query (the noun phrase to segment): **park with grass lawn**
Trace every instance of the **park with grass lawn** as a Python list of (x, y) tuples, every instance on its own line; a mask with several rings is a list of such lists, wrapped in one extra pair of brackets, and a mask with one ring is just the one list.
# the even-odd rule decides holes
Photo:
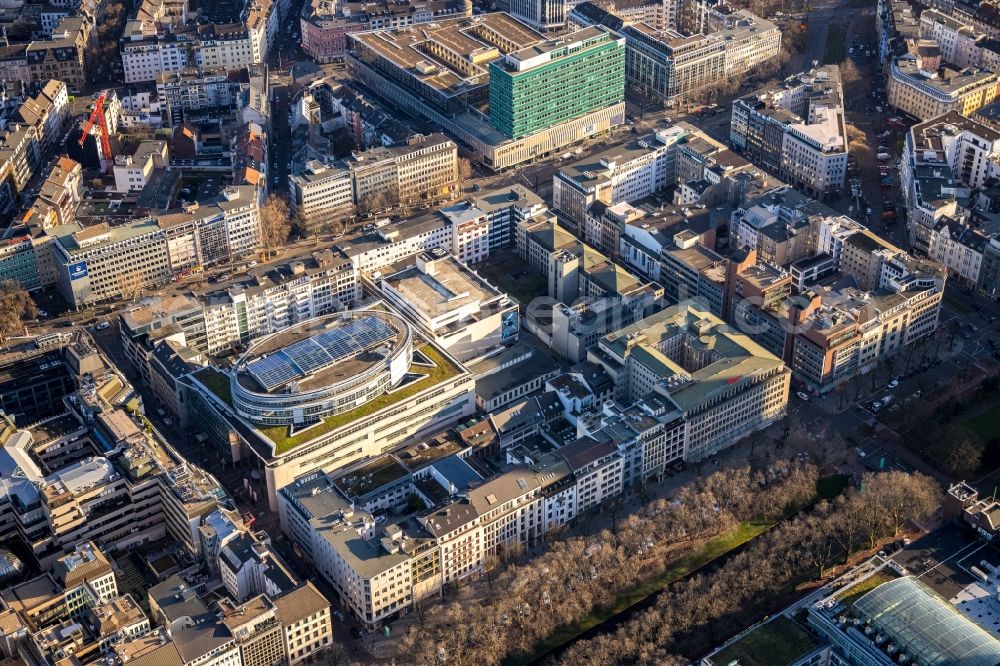
[(996, 377), (985, 379), (978, 389), (960, 398), (952, 397), (938, 404), (923, 400), (911, 401), (900, 415), (896, 427), (907, 447), (923, 456), (938, 469), (956, 478), (972, 480), (987, 476), (991, 478), (1000, 470), (1000, 383)]
[[(612, 604), (596, 608), (576, 622), (563, 625), (538, 644), (530, 656), (518, 655), (504, 662), (509, 666), (532, 663), (571, 641), (577, 640), (596, 630), (607, 631), (612, 624), (624, 621), (651, 604), (659, 593), (669, 586), (707, 567), (724, 557), (736, 553), (741, 548), (783, 520), (796, 514), (805, 507), (791, 507), (781, 519), (755, 520), (741, 522), (734, 527), (704, 541), (671, 564), (660, 574), (642, 580), (636, 585), (620, 594)], [(849, 478), (838, 474), (817, 479), (815, 499), (806, 506), (822, 500), (832, 500), (841, 494), (847, 486)]]

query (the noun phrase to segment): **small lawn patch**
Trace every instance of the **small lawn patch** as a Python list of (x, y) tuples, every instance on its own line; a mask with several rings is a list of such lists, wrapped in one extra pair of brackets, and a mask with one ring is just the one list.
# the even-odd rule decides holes
[(843, 492), (849, 482), (849, 476), (838, 474), (820, 478), (817, 482), (817, 499), (833, 500)]
[(845, 590), (842, 594), (834, 597), (845, 604), (848, 609), (853, 607), (854, 603), (868, 592), (885, 583), (893, 580), (898, 577), (889, 569), (884, 568), (861, 582)]
[(212, 367), (206, 367), (192, 374), (193, 376), (221, 400), (232, 407), (232, 397), (231, 393), (230, 380), (228, 375)]
[(773, 620), (757, 627), (716, 654), (711, 661), (718, 664), (767, 664), (771, 666), (786, 666), (795, 662), (816, 648), (820, 644), (811, 634), (798, 624), (784, 616), (779, 616)]
[(987, 443), (1000, 434), (1000, 400), (998, 397), (998, 401), (972, 417), (965, 421), (965, 425), (977, 435), (983, 443)]

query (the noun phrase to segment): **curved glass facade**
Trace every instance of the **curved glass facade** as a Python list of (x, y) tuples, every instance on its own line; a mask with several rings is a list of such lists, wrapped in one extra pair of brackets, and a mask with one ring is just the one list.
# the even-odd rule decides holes
[[(246, 352), (230, 371), (230, 385), (233, 405), (241, 416), (261, 425), (294, 425), (312, 422), (353, 409), (383, 394), (402, 381), (412, 361), (412, 331), (409, 324), (397, 315), (381, 311), (354, 311), (346, 319), (344, 312), (309, 321), (264, 339)], [(285, 388), (271, 392), (251, 389), (239, 380), (239, 375), (244, 372), (264, 387), (268, 386), (270, 376), (287, 367), (296, 377), (307, 375), (311, 369), (305, 361), (286, 353), (289, 347), (277, 350), (265, 358), (257, 356), (256, 350), (268, 347), (270, 341), (278, 336), (287, 337), (298, 328), (305, 328), (323, 319), (339, 322), (340, 326), (301, 341), (297, 345), (344, 331), (351, 335), (357, 333), (351, 327), (357, 322), (376, 319), (386, 326), (391, 326), (392, 336), (384, 335), (374, 341), (380, 343), (392, 337), (395, 341), (390, 353), (379, 360), (372, 362), (356, 374), (332, 383), (307, 390), (293, 389), (294, 383), (274, 384)], [(317, 347), (334, 360), (316, 367), (334, 365), (351, 354), (345, 353), (334, 358), (323, 347)], [(253, 365), (277, 358), (280, 362), (255, 373)], [(354, 344), (353, 338), (350, 350), (356, 353), (366, 349), (368, 345)]]
[(875, 630), (889, 637), (890, 641), (917, 664), (926, 665), (997, 666), (1000, 662), (1000, 641), (970, 620), (916, 578), (907, 576), (883, 584), (864, 595), (854, 604), (853, 614), (872, 626)]

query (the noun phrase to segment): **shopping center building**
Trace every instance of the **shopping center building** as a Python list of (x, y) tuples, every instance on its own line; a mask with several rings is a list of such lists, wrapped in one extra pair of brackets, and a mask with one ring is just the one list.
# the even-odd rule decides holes
[(235, 461), (247, 456), (255, 457), (266, 484), (272, 510), (276, 508), (276, 492), (295, 478), (318, 469), (330, 472), (393, 449), (410, 438), (441, 429), (475, 412), (475, 384), (473, 375), (444, 349), (420, 336), (406, 319), (380, 304), (374, 309), (343, 312), (307, 321), (256, 342), (226, 371), (207, 367), (184, 379), (189, 420), (197, 420), (218, 448), (228, 449)]

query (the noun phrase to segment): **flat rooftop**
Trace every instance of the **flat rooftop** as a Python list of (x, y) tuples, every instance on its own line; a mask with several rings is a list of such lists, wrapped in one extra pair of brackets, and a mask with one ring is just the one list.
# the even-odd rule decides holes
[(380, 349), (395, 350), (409, 334), (409, 327), (402, 318), (385, 312), (366, 311), (320, 318), (287, 329), (266, 339), (250, 350), (243, 358), (237, 373), (237, 379), (247, 390), (275, 392), (294, 382), (298, 391), (307, 391), (331, 385), (348, 378), (356, 376), (386, 358)]
[(465, 93), (471, 87), (486, 85), (489, 79), (487, 65), (503, 55), (545, 41), (543, 36), (506, 13), (495, 12), (471, 17), (462, 17), (412, 25), (405, 28), (373, 31), (351, 34), (349, 39), (376, 53), (426, 86), (446, 95)]
[(582, 48), (588, 48), (596, 44), (605, 43), (617, 37), (603, 26), (594, 25), (551, 39), (541, 41), (508, 54), (505, 64), (509, 70), (525, 71), (552, 61), (557, 58), (564, 57), (577, 52)]
[(895, 60), (893, 64), (899, 71), (902, 76), (914, 79), (918, 83), (932, 87), (946, 94), (958, 94), (965, 89), (974, 86), (995, 84), (998, 79), (997, 74), (988, 70), (973, 68), (966, 68), (959, 70), (946, 66), (942, 67), (944, 77), (938, 72), (931, 74), (921, 69), (916, 59), (911, 56), (903, 56)]
[[(543, 353), (535, 351), (530, 356), (502, 369), (476, 379), (476, 394), (485, 400), (490, 400), (510, 390), (523, 385), (541, 376), (546, 376), (560, 371), (560, 366), (554, 361)], [(472, 368), (478, 370), (478, 365)]]
[(384, 455), (359, 468), (353, 470), (334, 480), (334, 484), (346, 497), (351, 498), (361, 497), (386, 485), (409, 476), (409, 471), (391, 455)]
[(728, 666), (733, 663), (742, 664), (766, 664), (770, 666), (790, 666), (820, 646), (820, 642), (810, 633), (800, 625), (785, 616), (779, 616), (772, 620), (755, 628), (709, 657), (708, 662), (715, 666)]
[(464, 307), (479, 304), (502, 295), (502, 293), (455, 259), (449, 255), (439, 257), (423, 253), (432, 267), (422, 270), (411, 258), (398, 263), (388, 270), (396, 270), (382, 279), (403, 297), (410, 305), (430, 318), (436, 318)]
[(956, 111), (950, 111), (942, 115), (914, 125), (910, 128), (911, 140), (918, 159), (923, 160), (922, 155), (923, 151), (930, 150), (937, 152), (944, 150), (944, 137), (956, 137), (965, 131), (989, 141), (1000, 141), (1000, 132), (990, 126), (962, 115)]

